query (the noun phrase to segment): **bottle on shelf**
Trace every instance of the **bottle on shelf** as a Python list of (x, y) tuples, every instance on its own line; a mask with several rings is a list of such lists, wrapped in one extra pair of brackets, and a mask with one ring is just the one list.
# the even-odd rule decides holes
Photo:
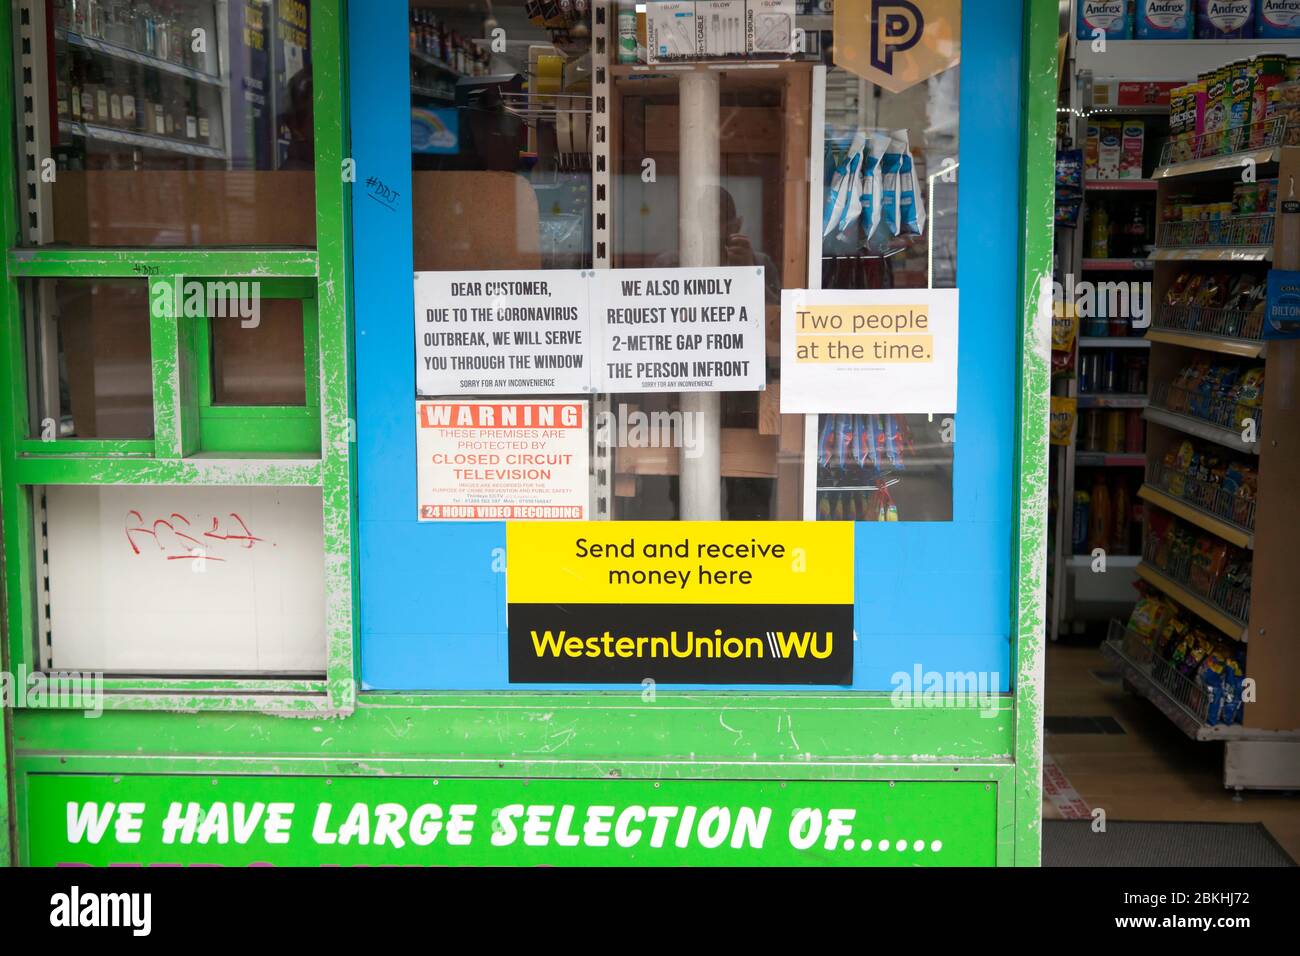
[(125, 75), (121, 97), (122, 122), (125, 127), (132, 130), (138, 130), (140, 125), (138, 101), (136, 94), (136, 82), (133, 72), (128, 70)]
[(1295, 177), (1288, 177), (1289, 182), (1284, 187), (1280, 186), (1279, 191), (1284, 193), (1277, 203), (1278, 215), (1278, 231), (1279, 239), (1276, 246), (1276, 255), (1275, 268), (1290, 271), (1300, 270), (1300, 199), (1297, 195)]
[(184, 137), (188, 140), (193, 141), (198, 139), (198, 121), (199, 111), (197, 101), (197, 89), (191, 84), (189, 94), (186, 98), (184, 120)]
[(1087, 554), (1089, 541), (1091, 518), (1091, 497), (1086, 490), (1078, 490), (1075, 494), (1074, 507), (1072, 517), (1072, 553), (1076, 555)]
[(1122, 476), (1116, 478), (1116, 487), (1114, 499), (1112, 506), (1113, 518), (1113, 524), (1110, 543), (1114, 552), (1118, 554), (1127, 553), (1130, 539), (1130, 526), (1132, 506), (1127, 480)]
[(146, 55), (153, 56), (157, 55), (156, 34), (153, 5), (148, 0), (144, 0), (135, 7), (135, 41), (134, 46), (137, 51)]
[(1089, 553), (1098, 549), (1109, 552), (1111, 543), (1112, 517), (1110, 495), (1104, 474), (1099, 470), (1095, 476), (1090, 496), (1091, 498), (1088, 543)]
[(1104, 204), (1098, 204), (1092, 215), (1089, 248), (1089, 257), (1100, 259), (1109, 258), (1110, 250), (1110, 220), (1109, 215)]
[(84, 99), (85, 75), (82, 61), (75, 57), (70, 57), (70, 79), (71, 89), (70, 114), (73, 121), (79, 122), (83, 121), (85, 103)]
[(114, 64), (110, 69), (108, 86), (109, 108), (109, 124), (115, 127), (120, 127), (124, 125), (121, 98), (121, 91), (124, 85), (121, 78), (121, 72), (118, 65)]
[(180, 65), (185, 64), (187, 58), (186, 53), (190, 45), (186, 42), (186, 32), (183, 28), (180, 15), (176, 10), (176, 4), (172, 2), (169, 25), (169, 49), (171, 62)]

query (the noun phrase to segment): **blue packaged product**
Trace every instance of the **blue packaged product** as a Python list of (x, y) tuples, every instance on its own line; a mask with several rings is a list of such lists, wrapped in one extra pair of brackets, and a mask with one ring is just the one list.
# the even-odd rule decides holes
[(1255, 34), (1257, 38), (1274, 39), (1300, 39), (1300, 0), (1258, 0), (1258, 5), (1255, 23)]
[(1136, 38), (1142, 40), (1177, 39), (1190, 39), (1193, 34), (1194, 15), (1193, 0), (1138, 0), (1135, 27)]
[(1129, 9), (1128, 0), (1077, 0), (1077, 38), (1083, 40), (1093, 40), (1099, 30), (1108, 39), (1132, 39), (1132, 20)]
[(1255, 9), (1255, 0), (1198, 0), (1195, 29), (1197, 39), (1237, 39), (1254, 37)]

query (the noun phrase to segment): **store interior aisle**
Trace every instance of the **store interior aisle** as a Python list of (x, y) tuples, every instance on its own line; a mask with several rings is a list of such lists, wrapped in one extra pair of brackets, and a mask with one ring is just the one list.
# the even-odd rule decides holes
[[(1250, 791), (1238, 802), (1222, 786), (1223, 745), (1190, 740), (1149, 702), (1125, 692), (1118, 677), (1096, 647), (1052, 643), (1047, 654), (1046, 694), (1049, 731), (1044, 738), (1048, 772), (1047, 789), (1072, 786), (1087, 807), (1105, 809), (1108, 820), (1174, 821), (1263, 823), (1292, 858), (1300, 862), (1300, 794)], [(1113, 718), (1124, 732), (1052, 733), (1050, 727), (1053, 717)], [(1052, 819), (1076, 813), (1079, 804), (1044, 797), (1044, 818)]]

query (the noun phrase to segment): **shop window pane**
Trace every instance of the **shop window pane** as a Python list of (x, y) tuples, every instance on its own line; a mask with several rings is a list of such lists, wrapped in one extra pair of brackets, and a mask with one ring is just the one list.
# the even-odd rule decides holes
[(306, 402), (303, 312), (301, 301), (263, 299), (250, 310), (247, 303), (234, 300), (214, 300), (209, 307), (211, 339), (212, 398), (214, 405), (274, 406), (303, 406)]
[(29, 324), (32, 437), (51, 439), (149, 439), (154, 434), (149, 301), (146, 282), (130, 280), (113, 281), (62, 279), (23, 282), (22, 291)]
[[(722, 306), (748, 305), (760, 314), (762, 348), (738, 354), (725, 336), (708, 339), (700, 368), (742, 357), (759, 366), (763, 390), (619, 392), (610, 385), (523, 394), (510, 388), (514, 346), (537, 350), (546, 340), (528, 333), (500, 337), (466, 363), (464, 327), (431, 315), (422, 329), (420, 358), (466, 371), (456, 390), (447, 377), (428, 376), (446, 391), (421, 391), (423, 398), (475, 402), (581, 400), (590, 408), (590, 518), (673, 520), (720, 515), (731, 520), (952, 521), (955, 408), (931, 415), (864, 414), (849, 395), (842, 415), (781, 415), (781, 291), (955, 289), (959, 152), (960, 22), (933, 26), (932, 74), (896, 93), (873, 82), (871, 64), (853, 62), (853, 51), (869, 48), (868, 24), (854, 25), (855, 36), (837, 36), (822, 5), (793, 1), (765, 6), (762, 31), (743, 30), (744, 2), (709, 4), (707, 18), (670, 37), (678, 22), (655, 23), (655, 4), (607, 4), (613, 40), (606, 67), (593, 40), (592, 4), (411, 0), (410, 31), (416, 270), (422, 272), (513, 271), (520, 279), (552, 270), (651, 270), (670, 279), (682, 269), (754, 269), (762, 276), (750, 299), (722, 299)], [(651, 325), (580, 352), (585, 361), (615, 362), (617, 349), (665, 369), (689, 347)], [(427, 309), (535, 309), (547, 304), (530, 293), (477, 298), (467, 289), (418, 303)], [(452, 485), (430, 467), (427, 485), (446, 498)], [(483, 335), (490, 325), (465, 311), (468, 330)], [(421, 432), (431, 462), (447, 449)], [(568, 271), (550, 281), (560, 287), (588, 280)], [(703, 5), (684, 4), (679, 17), (698, 17)], [(533, 489), (527, 505), (546, 501), (545, 489)], [(496, 28), (504, 30), (505, 46), (490, 42)], [(680, 381), (707, 375), (664, 375)]]
[(45, 664), (56, 669), (136, 675), (259, 674), (318, 674), (324, 670), (326, 656), (323, 522), (320, 489), (293, 488), (113, 486), (55, 486), (33, 491), (46, 528), (48, 631), (39, 644)]
[(37, 117), (22, 145), (32, 169), (53, 162), (55, 178), (37, 187), (27, 242), (99, 246), (311, 245), (315, 243), (310, 5), (304, 0), (55, 0), (20, 0), (19, 5), (48, 40), (19, 55), (33, 79), (22, 84)]

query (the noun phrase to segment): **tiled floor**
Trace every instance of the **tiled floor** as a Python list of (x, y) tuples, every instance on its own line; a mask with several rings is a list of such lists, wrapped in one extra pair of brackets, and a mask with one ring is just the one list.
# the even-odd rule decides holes
[[(1111, 820), (1262, 822), (1293, 858), (1300, 862), (1300, 795), (1249, 791), (1236, 803), (1222, 785), (1222, 745), (1191, 741), (1146, 700), (1126, 694), (1118, 683), (1100, 680), (1092, 673), (1112, 670), (1096, 648), (1056, 644), (1048, 647), (1046, 683), (1048, 716), (1112, 716), (1124, 727), (1126, 734), (1063, 734), (1046, 736), (1045, 747), (1064, 777), (1090, 808), (1103, 808)], [(1044, 817), (1063, 815), (1045, 799)]]

